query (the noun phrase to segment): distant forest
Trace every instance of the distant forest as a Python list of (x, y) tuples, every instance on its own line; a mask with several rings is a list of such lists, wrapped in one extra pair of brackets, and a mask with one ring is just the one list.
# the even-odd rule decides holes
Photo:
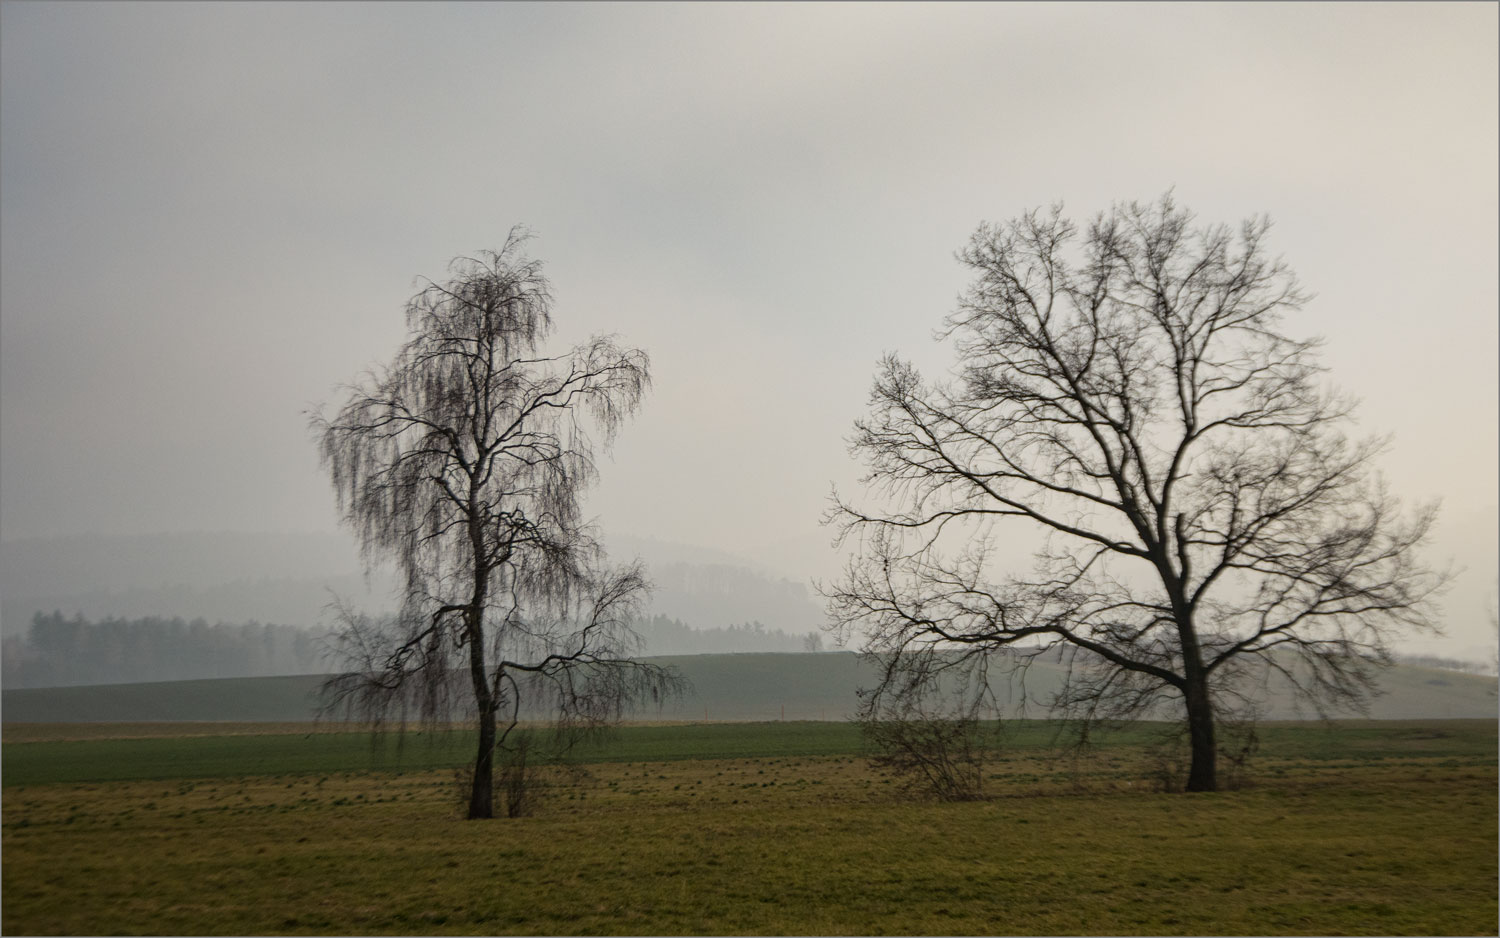
[[(97, 621), (57, 613), (36, 613), (24, 637), (6, 637), (0, 659), (0, 682), (11, 688), (61, 686), (323, 673), (338, 670), (338, 662), (325, 655), (325, 630), (255, 622), (210, 624), (203, 619), (151, 617), (128, 619), (112, 617)], [(822, 650), (822, 638), (818, 633), (798, 634), (767, 628), (758, 621), (718, 628), (695, 629), (678, 620), (659, 615), (635, 623), (649, 656), (731, 652), (781, 652)]]
[(1493, 675), (1497, 673), (1496, 662), (1483, 662), (1431, 655), (1399, 654), (1395, 658), (1400, 663), (1459, 672), (1486, 675)]
[(299, 627), (253, 622), (211, 625), (203, 619), (150, 617), (134, 619), (108, 618), (94, 623), (78, 615), (68, 618), (57, 612), (35, 614), (25, 638), (6, 637), (3, 650), (3, 683), (10, 687), (33, 687), (315, 673), (323, 670), (321, 633)]
[(635, 622), (634, 626), (645, 642), (645, 655), (675, 655), (746, 652), (799, 652), (824, 650), (824, 639), (820, 632), (798, 633), (769, 628), (758, 621), (713, 628), (695, 628), (663, 614)]

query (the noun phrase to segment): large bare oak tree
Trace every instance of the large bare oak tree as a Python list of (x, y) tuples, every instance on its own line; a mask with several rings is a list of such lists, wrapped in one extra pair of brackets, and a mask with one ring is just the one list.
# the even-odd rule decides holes
[(346, 387), (347, 397), (332, 418), (314, 415), (312, 424), (345, 521), (358, 533), (369, 561), (394, 561), (404, 584), (399, 614), (391, 620), (341, 614), (338, 643), (351, 668), (324, 688), (331, 702), (379, 720), (393, 713), (446, 721), (465, 703), (479, 721), (468, 817), (493, 817), (494, 757), (527, 713), (552, 717), (559, 728), (592, 728), (617, 720), (632, 700), (673, 690), (675, 673), (630, 657), (640, 644), (629, 623), (648, 587), (639, 567), (610, 568), (580, 509), (580, 495), (596, 476), (595, 452), (637, 407), (650, 382), (647, 354), (603, 336), (555, 357), (540, 351), (552, 325), (550, 288), (539, 263), (523, 254), (524, 234), (513, 231), (502, 250), (454, 260), (445, 283), (429, 282), (406, 306), (409, 337), (389, 365)]
[[(1388, 638), (1403, 629), (1432, 629), (1426, 603), (1443, 581), (1414, 556), (1435, 517), (1432, 507), (1403, 514), (1371, 469), (1382, 442), (1349, 440), (1350, 402), (1320, 386), (1316, 341), (1290, 338), (1282, 320), (1307, 299), (1287, 265), (1266, 253), (1267, 219), (1201, 227), (1168, 196), (1153, 204), (1118, 205), (1080, 230), (1055, 208), (979, 229), (959, 256), (975, 277), (938, 338), (952, 341), (958, 359), (953, 381), (930, 382), (894, 354), (882, 362), (871, 394), (871, 416), (857, 424), (850, 448), (869, 467), (865, 482), (876, 507), (861, 508), (835, 495), (828, 519), (861, 546), (840, 581), (826, 590), (836, 628), (866, 635), (866, 650), (883, 657), (885, 678), (865, 701), (867, 719), (938, 687), (984, 695), (990, 667), (1018, 667), (1043, 654), (1064, 662), (1068, 681), (1053, 703), (1066, 715), (1092, 719), (1128, 717), (1177, 708), (1192, 747), (1187, 790), (1216, 789), (1216, 720), (1255, 675), (1277, 675), (1312, 704), (1360, 705), (1371, 689), (1372, 668), (1388, 660)], [(1019, 524), (1046, 536), (1033, 572), (996, 571), (992, 543)]]

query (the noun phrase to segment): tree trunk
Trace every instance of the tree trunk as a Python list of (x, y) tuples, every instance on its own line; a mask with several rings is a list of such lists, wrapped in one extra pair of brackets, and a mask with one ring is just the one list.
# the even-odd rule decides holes
[[(485, 659), (487, 645), (484, 624), (484, 615), (490, 569), (481, 558), (486, 555), (483, 534), (474, 512), (469, 523), (469, 535), (474, 558), (472, 592), (465, 616), (471, 681), (479, 724), (479, 739), (472, 780), (468, 819), (489, 819), (494, 817), (494, 759), (497, 703), (489, 685)], [(471, 480), (470, 505), (477, 503), (477, 484)]]
[(481, 705), (479, 716), (479, 741), (472, 779), (470, 800), (467, 819), (488, 819), (494, 817), (493, 794), (493, 779), (496, 726), (496, 712), (492, 700), (485, 700)]
[(488, 683), (484, 656), (486, 644), (483, 626), (483, 605), (487, 584), (483, 578), (484, 570), (477, 573), (473, 604), (466, 613), (467, 622), (471, 680), (479, 723), (478, 746), (472, 780), (468, 819), (488, 819), (494, 817), (493, 794), (494, 759), (497, 703)]
[(1217, 790), (1216, 767), (1217, 751), (1215, 735), (1215, 717), (1208, 682), (1208, 672), (1204, 667), (1192, 610), (1183, 594), (1181, 578), (1174, 574), (1168, 575), (1171, 566), (1165, 562), (1159, 566), (1163, 571), (1163, 580), (1171, 597), (1182, 648), (1186, 718), (1189, 735), (1191, 759), (1185, 790), (1191, 792), (1209, 792)]
[(1191, 761), (1185, 790), (1192, 792), (1216, 791), (1216, 747), (1214, 714), (1205, 674), (1193, 668), (1189, 673), (1185, 690), (1186, 712), (1191, 751)]

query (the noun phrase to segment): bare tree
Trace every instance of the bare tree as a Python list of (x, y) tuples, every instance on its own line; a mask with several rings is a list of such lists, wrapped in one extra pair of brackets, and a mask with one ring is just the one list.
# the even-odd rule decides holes
[[(951, 676), (968, 668), (1023, 668), (1035, 655), (1061, 656), (1069, 679), (1054, 703), (1064, 715), (1092, 720), (1158, 713), (1171, 706), (1186, 721), (1191, 751), (1187, 790), (1216, 788), (1215, 721), (1256, 670), (1278, 674), (1313, 705), (1360, 706), (1371, 689), (1372, 667), (1389, 661), (1388, 637), (1401, 629), (1431, 629), (1425, 605), (1442, 581), (1413, 557), (1436, 515), (1431, 506), (1405, 515), (1371, 471), (1382, 441), (1346, 439), (1351, 403), (1319, 387), (1315, 340), (1292, 339), (1281, 331), (1282, 317), (1307, 299), (1285, 263), (1266, 254), (1267, 219), (1200, 227), (1167, 196), (1152, 205), (1117, 205), (1080, 232), (1056, 207), (978, 230), (958, 257), (976, 276), (938, 338), (954, 342), (958, 363), (954, 381), (929, 383), (895, 354), (883, 359), (873, 386), (870, 417), (856, 424), (850, 448), (870, 469), (863, 482), (881, 507), (865, 511), (834, 495), (827, 520), (861, 545), (840, 581), (825, 590), (837, 633), (866, 635), (866, 650), (886, 658), (886, 687), (898, 690), (916, 671)], [(1033, 573), (1000, 575), (991, 560), (993, 538), (1015, 523), (1046, 535)]]
[(331, 420), (315, 414), (311, 421), (345, 521), (359, 534), (368, 561), (393, 560), (403, 579), (400, 613), (387, 621), (343, 613), (337, 645), (351, 669), (324, 688), (329, 703), (379, 721), (394, 713), (438, 722), (470, 708), (479, 724), (468, 817), (493, 817), (494, 755), (526, 715), (548, 717), (561, 730), (589, 729), (617, 720), (633, 700), (674, 690), (675, 673), (631, 658), (640, 642), (629, 625), (649, 587), (638, 565), (611, 569), (580, 510), (580, 493), (596, 478), (595, 437), (605, 446), (650, 385), (647, 354), (602, 336), (557, 357), (539, 350), (551, 327), (551, 293), (539, 263), (521, 253), (525, 235), (513, 230), (502, 250), (454, 260), (446, 283), (428, 283), (405, 308), (409, 337), (388, 366), (346, 387), (347, 398)]

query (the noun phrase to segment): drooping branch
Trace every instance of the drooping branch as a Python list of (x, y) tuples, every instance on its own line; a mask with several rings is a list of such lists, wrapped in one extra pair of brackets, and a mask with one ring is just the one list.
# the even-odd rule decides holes
[[(541, 346), (551, 330), (551, 290), (538, 263), (520, 253), (526, 235), (517, 230), (501, 250), (454, 260), (446, 283), (427, 282), (405, 310), (410, 335), (389, 366), (348, 388), (346, 403), (329, 420), (315, 414), (312, 424), (345, 521), (359, 535), (368, 562), (393, 561), (404, 581), (400, 613), (380, 629), (357, 617), (343, 617), (352, 670), (329, 685), (333, 698), (376, 711), (413, 700), (426, 720), (452, 719), (453, 688), (467, 681), (481, 733), (470, 816), (489, 816), (489, 767), (495, 748), (543, 693), (563, 720), (596, 726), (619, 716), (638, 695), (670, 691), (672, 674), (630, 658), (635, 646), (624, 618), (611, 610), (630, 607), (650, 588), (638, 570), (606, 574), (601, 547), (582, 515), (581, 494), (597, 479), (596, 447), (609, 445), (623, 422), (637, 409), (651, 383), (648, 355), (601, 335), (561, 356), (544, 354)], [(508, 712), (509, 727), (496, 739), (496, 722)]]

